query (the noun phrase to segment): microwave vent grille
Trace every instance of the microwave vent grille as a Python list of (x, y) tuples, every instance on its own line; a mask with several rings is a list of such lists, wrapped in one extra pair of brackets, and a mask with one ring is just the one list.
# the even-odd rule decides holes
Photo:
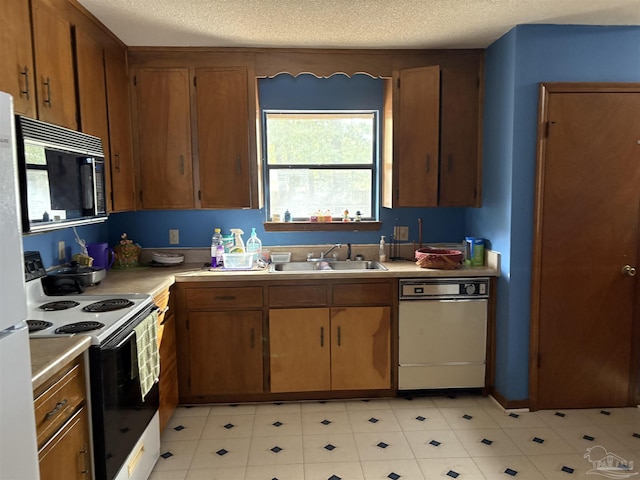
[(40, 143), (57, 147), (72, 152), (90, 156), (95, 156), (104, 157), (102, 142), (100, 138), (29, 118), (19, 116), (19, 128), (25, 141)]

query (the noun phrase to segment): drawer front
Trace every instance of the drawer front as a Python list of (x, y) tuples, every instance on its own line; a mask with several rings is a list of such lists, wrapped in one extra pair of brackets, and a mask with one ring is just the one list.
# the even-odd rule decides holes
[(77, 363), (58, 380), (35, 399), (35, 414), (38, 446), (40, 447), (68, 420), (85, 398), (85, 388), (84, 369), (81, 363)]
[(188, 288), (185, 293), (186, 306), (188, 310), (205, 308), (212, 309), (235, 307), (262, 307), (263, 303), (263, 298), (262, 287), (213, 287), (209, 288)]
[(324, 285), (280, 285), (269, 287), (269, 306), (274, 307), (278, 306), (287, 307), (296, 307), (301, 306), (305, 307), (316, 306), (325, 306), (328, 304), (327, 293), (327, 287)]
[(341, 305), (349, 306), (350, 305), (389, 305), (392, 303), (393, 291), (391, 283), (387, 282), (377, 282), (373, 283), (346, 283), (342, 284), (338, 283), (334, 284), (332, 288), (332, 305), (336, 306)]

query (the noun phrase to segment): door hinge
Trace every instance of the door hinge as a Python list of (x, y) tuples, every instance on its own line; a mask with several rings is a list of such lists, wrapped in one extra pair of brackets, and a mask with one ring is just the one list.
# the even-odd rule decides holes
[(193, 83), (194, 87), (197, 87), (197, 77), (194, 76), (193, 79)]
[(139, 192), (139, 200), (142, 205), (143, 199), (143, 194), (142, 190), (140, 191)]
[(397, 87), (399, 90), (400, 86), (400, 78), (398, 78), (397, 81)]
[(198, 200), (201, 201), (202, 199), (202, 197), (201, 190), (198, 190)]
[(133, 77), (133, 85), (136, 86), (137, 86), (137, 77), (135, 74)]
[(550, 125), (556, 123), (552, 121), (547, 121), (545, 124), (545, 130), (544, 137), (547, 138), (549, 137), (550, 133)]
[(187, 380), (187, 384), (190, 390), (191, 388), (191, 377), (188, 377)]
[(187, 319), (185, 325), (186, 330), (189, 330), (189, 319)]

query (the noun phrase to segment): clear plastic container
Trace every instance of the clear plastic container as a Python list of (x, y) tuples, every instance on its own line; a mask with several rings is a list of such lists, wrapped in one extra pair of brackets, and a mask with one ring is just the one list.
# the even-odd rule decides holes
[(254, 255), (253, 253), (224, 253), (223, 256), (224, 269), (248, 270), (252, 268)]

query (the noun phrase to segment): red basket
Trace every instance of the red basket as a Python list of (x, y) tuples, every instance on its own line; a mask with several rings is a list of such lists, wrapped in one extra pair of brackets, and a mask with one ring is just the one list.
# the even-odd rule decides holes
[(462, 251), (456, 250), (429, 248), (423, 248), (415, 251), (416, 266), (417, 265), (422, 268), (441, 269), (456, 269), (461, 263), (463, 259), (463, 255)]

